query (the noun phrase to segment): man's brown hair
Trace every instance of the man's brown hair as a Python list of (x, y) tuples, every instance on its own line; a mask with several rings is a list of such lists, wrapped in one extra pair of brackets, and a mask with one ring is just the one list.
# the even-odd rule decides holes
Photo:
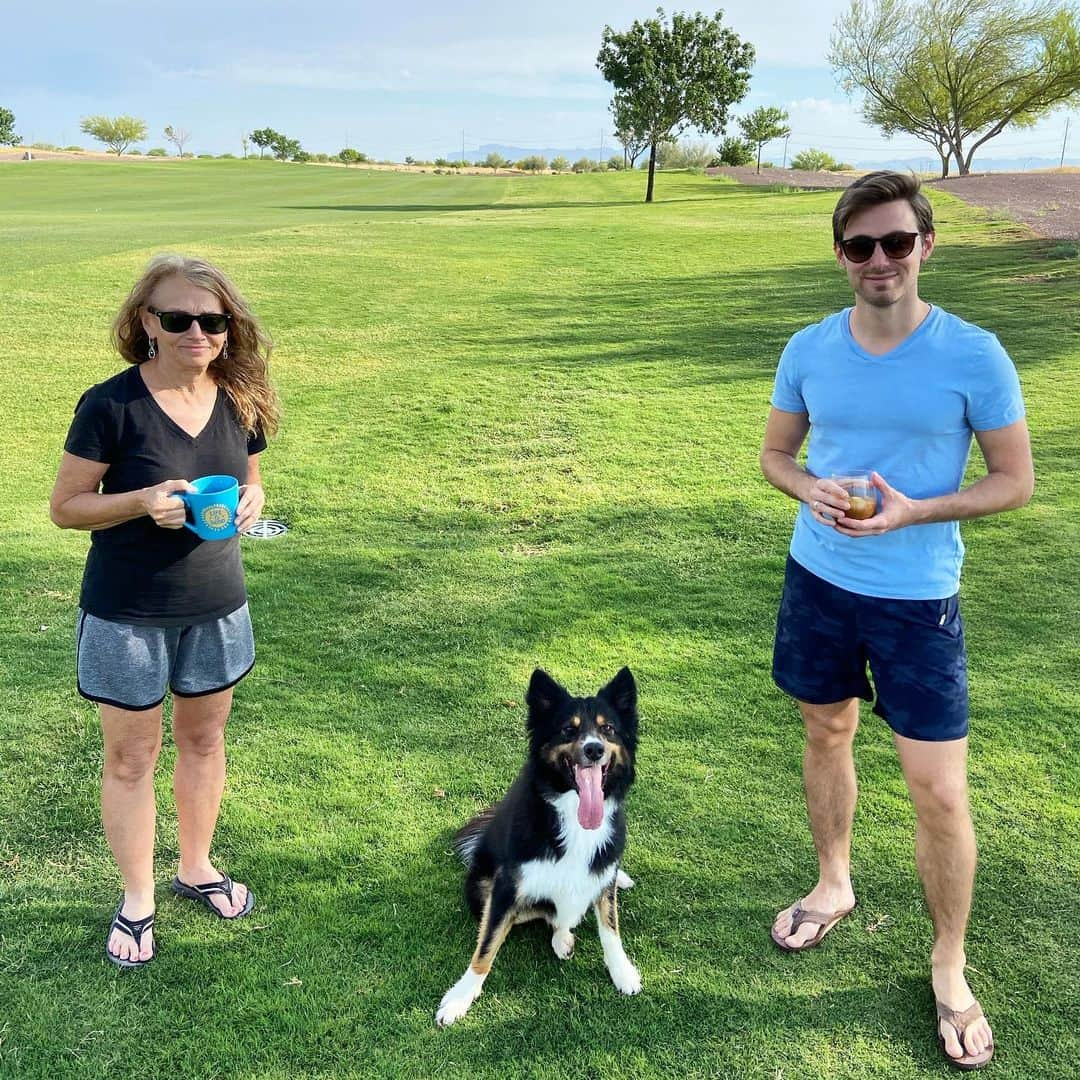
[(926, 197), (922, 194), (920, 180), (913, 174), (887, 170), (879, 170), (867, 174), (854, 181), (843, 193), (835, 208), (832, 221), (835, 242), (840, 242), (844, 237), (844, 232), (850, 219), (865, 210), (881, 204), (903, 199), (909, 203), (916, 217), (918, 232), (923, 235), (934, 232), (932, 207)]

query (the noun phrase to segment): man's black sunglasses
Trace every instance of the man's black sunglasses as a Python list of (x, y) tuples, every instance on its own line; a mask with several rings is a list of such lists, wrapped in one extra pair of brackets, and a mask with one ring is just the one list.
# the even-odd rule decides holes
[(873, 237), (865, 235), (859, 235), (839, 241), (839, 245), (848, 261), (852, 263), (864, 263), (872, 257), (876, 245), (879, 243), (883, 252), (888, 258), (899, 259), (909, 256), (920, 233), (913, 232), (895, 231), (880, 237)]
[(207, 334), (222, 334), (226, 332), (232, 316), (227, 313), (213, 313), (195, 314), (178, 311), (162, 311), (148, 306), (150, 313), (158, 317), (163, 330), (170, 333), (183, 333), (189, 329), (193, 321), (197, 321), (202, 331)]

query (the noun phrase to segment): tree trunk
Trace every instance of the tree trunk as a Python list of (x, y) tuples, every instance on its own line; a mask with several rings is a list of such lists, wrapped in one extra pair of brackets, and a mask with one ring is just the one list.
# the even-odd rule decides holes
[(645, 201), (650, 204), (653, 200), (654, 184), (654, 178), (656, 158), (656, 144), (654, 141), (650, 146), (650, 153), (648, 175), (647, 189)]
[(945, 152), (939, 151), (939, 155), (941, 162), (941, 178), (944, 179), (949, 176), (950, 160), (950, 156), (949, 152)]
[(761, 155), (762, 143), (758, 143), (757, 150), (757, 158), (756, 173), (760, 175), (760, 161)]

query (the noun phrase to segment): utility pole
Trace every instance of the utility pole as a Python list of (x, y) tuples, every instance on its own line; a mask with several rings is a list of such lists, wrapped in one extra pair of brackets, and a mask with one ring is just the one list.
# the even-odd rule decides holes
[(1066, 120), (1065, 134), (1063, 140), (1060, 162), (1059, 163), (1059, 168), (1063, 168), (1064, 159), (1068, 135), (1070, 118), (1067, 115)]
[(604, 132), (605, 131), (601, 130), (600, 137), (600, 160), (603, 161), (604, 151)]
[(784, 144), (783, 159), (783, 168), (786, 168), (786, 161), (788, 146), (788, 141), (790, 137), (790, 133), (785, 136)]
[(462, 148), (460, 161), (465, 162), (465, 131), (463, 128), (462, 133)]

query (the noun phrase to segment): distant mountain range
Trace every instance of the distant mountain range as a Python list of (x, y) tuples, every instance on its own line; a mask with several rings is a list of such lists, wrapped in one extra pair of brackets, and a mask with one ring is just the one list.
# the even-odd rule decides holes
[[(549, 161), (562, 155), (571, 163), (583, 157), (595, 160), (606, 160), (614, 155), (622, 156), (622, 148), (617, 142), (602, 147), (582, 148), (537, 147), (530, 148), (497, 144), (487, 144), (465, 152), (465, 160), (481, 164), (490, 153), (499, 153), (512, 162), (534, 155), (541, 155)], [(976, 156), (972, 166), (972, 172), (1017, 172), (1058, 167), (1060, 157), (992, 158)], [(864, 170), (888, 168), (904, 171), (927, 172), (940, 172), (939, 158), (929, 153), (923, 157), (915, 156), (902, 159), (857, 162), (855, 167)], [(462, 158), (459, 148), (441, 156), (453, 162)], [(1066, 157), (1065, 165), (1080, 166), (1080, 158)], [(954, 162), (950, 174), (957, 175), (956, 167)]]

